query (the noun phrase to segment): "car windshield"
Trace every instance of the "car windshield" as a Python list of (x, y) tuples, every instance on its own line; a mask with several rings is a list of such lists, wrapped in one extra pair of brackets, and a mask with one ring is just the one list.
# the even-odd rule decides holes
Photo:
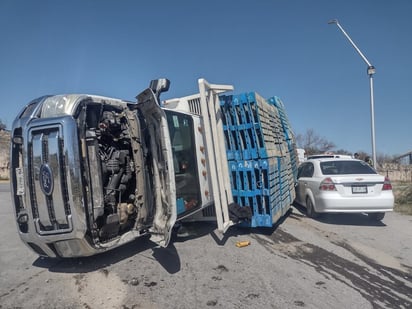
[(323, 175), (332, 175), (353, 174), (376, 174), (376, 171), (367, 164), (367, 162), (350, 160), (351, 161), (338, 160), (340, 161), (325, 161), (320, 163), (320, 167)]

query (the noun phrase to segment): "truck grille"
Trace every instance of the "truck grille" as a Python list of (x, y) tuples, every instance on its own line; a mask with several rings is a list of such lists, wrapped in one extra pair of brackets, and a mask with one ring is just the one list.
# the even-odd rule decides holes
[(28, 177), (30, 196), (30, 201), (33, 217), (37, 232), (42, 235), (70, 232), (72, 229), (71, 212), (67, 187), (66, 166), (64, 151), (64, 142), (61, 126), (51, 126), (36, 128), (29, 131), (28, 150), (28, 169), (29, 173)]

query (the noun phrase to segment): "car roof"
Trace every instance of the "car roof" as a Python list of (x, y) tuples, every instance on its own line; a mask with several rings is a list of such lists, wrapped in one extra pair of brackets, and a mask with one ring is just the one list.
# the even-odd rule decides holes
[(313, 155), (310, 155), (306, 158), (309, 159), (326, 158), (340, 158), (351, 159), (353, 158), (349, 155), (341, 154), (317, 154)]
[(319, 162), (332, 161), (362, 161), (362, 160), (351, 158), (333, 157), (323, 157), (319, 158), (314, 158), (306, 160), (305, 162), (314, 162), (321, 161)]

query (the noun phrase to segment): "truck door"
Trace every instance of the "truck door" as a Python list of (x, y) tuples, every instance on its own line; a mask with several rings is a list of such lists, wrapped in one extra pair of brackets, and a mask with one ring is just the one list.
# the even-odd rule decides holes
[(176, 220), (176, 197), (174, 171), (173, 159), (168, 126), (165, 112), (159, 106), (158, 98), (152, 89), (148, 88), (137, 96), (137, 103), (136, 107), (132, 107), (140, 110), (145, 121), (150, 139), (150, 153), (152, 161), (152, 179), (151, 183), (152, 187), (147, 189), (148, 200), (152, 200), (155, 211), (152, 227), (150, 230), (151, 235), (151, 240), (166, 248), (170, 239), (173, 226)]

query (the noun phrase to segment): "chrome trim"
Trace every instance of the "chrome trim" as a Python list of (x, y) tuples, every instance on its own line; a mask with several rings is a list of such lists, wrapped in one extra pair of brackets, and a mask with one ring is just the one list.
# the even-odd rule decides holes
[[(70, 204), (68, 202), (66, 197), (62, 194), (64, 190), (62, 183), (66, 182), (63, 178), (65, 174), (64, 169), (67, 168), (59, 163), (64, 161), (64, 152), (60, 141), (64, 141), (62, 128), (61, 124), (51, 124), (30, 128), (27, 133), (28, 135), (27, 142), (29, 146), (28, 156), (29, 180), (29, 186), (31, 193), (31, 207), (33, 211), (33, 217), (37, 233), (43, 235), (70, 232), (73, 227), (71, 216)], [(52, 179), (51, 181), (54, 185), (54, 190), (49, 193), (44, 188), (41, 171), (46, 165)]]

